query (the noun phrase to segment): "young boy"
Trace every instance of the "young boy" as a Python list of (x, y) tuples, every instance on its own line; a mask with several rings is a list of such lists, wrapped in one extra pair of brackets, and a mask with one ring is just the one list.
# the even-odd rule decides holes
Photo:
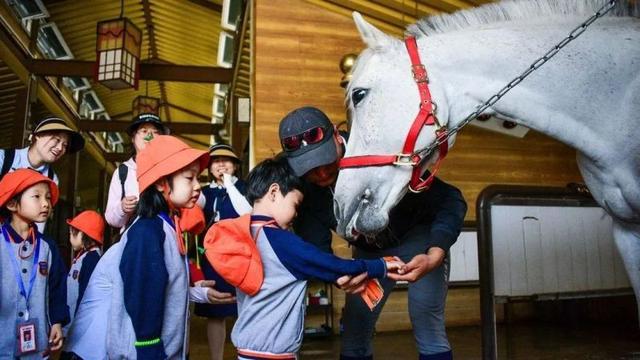
[(27, 169), (19, 169), (4, 176), (0, 182), (0, 204), (5, 220), (0, 229), (0, 278), (2, 282), (2, 289), (0, 293), (0, 324), (3, 334), (0, 338), (0, 358), (40, 359), (63, 346), (62, 328), (68, 321), (69, 317), (66, 298), (65, 266), (55, 243), (37, 231), (35, 223), (45, 221), (58, 199), (58, 188), (52, 180), (33, 170)]
[(402, 263), (395, 261), (387, 262), (383, 259), (365, 260), (345, 260), (323, 252), (287, 230), (296, 215), (296, 209), (302, 201), (301, 182), (293, 173), (285, 160), (266, 160), (257, 166), (248, 176), (247, 198), (253, 206), (252, 214), (233, 219), (223, 220), (212, 226), (205, 238), (205, 254), (213, 267), (230, 283), (238, 288), (237, 297), (239, 315), (232, 332), (231, 338), (238, 351), (239, 359), (296, 359), (302, 341), (307, 279), (314, 278), (334, 283), (341, 275), (353, 275), (365, 272), (372, 278), (385, 278), (388, 270), (397, 270)]
[[(101, 256), (105, 225), (105, 221), (100, 214), (92, 210), (88, 210), (80, 213), (73, 219), (67, 220), (70, 232), (70, 238), (69, 240), (75, 254), (67, 279), (67, 302), (70, 312), (71, 320), (73, 320), (77, 307), (81, 300), (90, 278)], [(65, 329), (65, 335), (68, 330), (68, 326)]]

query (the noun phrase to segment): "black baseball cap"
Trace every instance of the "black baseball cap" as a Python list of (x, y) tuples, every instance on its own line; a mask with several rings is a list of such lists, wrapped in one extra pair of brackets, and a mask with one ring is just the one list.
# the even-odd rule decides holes
[(317, 167), (333, 163), (337, 160), (337, 150), (335, 142), (333, 139), (334, 131), (334, 126), (326, 115), (320, 110), (314, 107), (309, 106), (305, 106), (292, 111), (281, 120), (279, 127), (279, 136), (281, 143), (285, 138), (297, 135), (303, 134), (305, 131), (319, 127), (323, 129), (324, 138), (317, 143), (311, 144), (304, 143), (298, 148), (294, 150), (288, 150), (283, 147), (289, 164), (297, 176), (302, 176), (311, 170)]
[(127, 128), (127, 132), (131, 137), (135, 133), (140, 126), (146, 123), (149, 123), (155, 126), (163, 135), (167, 135), (170, 133), (169, 128), (164, 125), (160, 119), (158, 115), (151, 113), (141, 113), (134, 118), (131, 123)]

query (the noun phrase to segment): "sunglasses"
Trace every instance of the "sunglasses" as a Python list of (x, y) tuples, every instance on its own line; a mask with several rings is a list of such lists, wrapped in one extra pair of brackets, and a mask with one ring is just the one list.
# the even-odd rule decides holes
[(283, 138), (281, 142), (284, 150), (287, 151), (294, 151), (299, 149), (300, 147), (319, 143), (325, 138), (325, 134), (328, 133), (327, 129), (320, 127), (316, 127), (303, 132), (303, 133)]

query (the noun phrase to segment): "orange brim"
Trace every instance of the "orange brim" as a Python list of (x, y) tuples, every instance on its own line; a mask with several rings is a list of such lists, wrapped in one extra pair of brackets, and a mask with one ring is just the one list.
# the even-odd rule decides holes
[(199, 168), (199, 172), (201, 172), (208, 167), (209, 156), (208, 152), (194, 149), (192, 148), (186, 148), (183, 150), (175, 153), (164, 159), (161, 163), (157, 164), (143, 174), (138, 174), (139, 192), (141, 193), (151, 185), (163, 177), (171, 174), (185, 167), (194, 162), (198, 161)]

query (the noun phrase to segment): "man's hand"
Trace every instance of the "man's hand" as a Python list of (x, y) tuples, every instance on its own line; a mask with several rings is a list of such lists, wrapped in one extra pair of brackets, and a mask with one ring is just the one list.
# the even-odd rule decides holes
[(397, 274), (395, 273), (388, 273), (387, 277), (397, 281), (404, 281), (415, 282), (442, 264), (446, 254), (444, 250), (437, 247), (433, 247), (425, 254), (418, 254), (410, 261), (398, 270)]
[(61, 324), (57, 323), (52, 325), (49, 336), (49, 347), (51, 351), (57, 351), (61, 349), (63, 344), (63, 337), (62, 328)]
[(127, 196), (121, 199), (121, 206), (123, 211), (125, 214), (129, 214), (133, 213), (138, 202), (138, 200), (136, 196)]
[(339, 288), (350, 294), (356, 294), (360, 293), (365, 290), (365, 288), (367, 277), (367, 272), (355, 276), (345, 275), (339, 278), (336, 282)]
[(201, 287), (207, 287), (207, 296), (209, 303), (214, 304), (226, 304), (235, 303), (236, 299), (234, 295), (230, 293), (226, 293), (220, 292), (214, 289), (215, 281), (213, 280), (203, 280), (198, 282), (194, 285)]

